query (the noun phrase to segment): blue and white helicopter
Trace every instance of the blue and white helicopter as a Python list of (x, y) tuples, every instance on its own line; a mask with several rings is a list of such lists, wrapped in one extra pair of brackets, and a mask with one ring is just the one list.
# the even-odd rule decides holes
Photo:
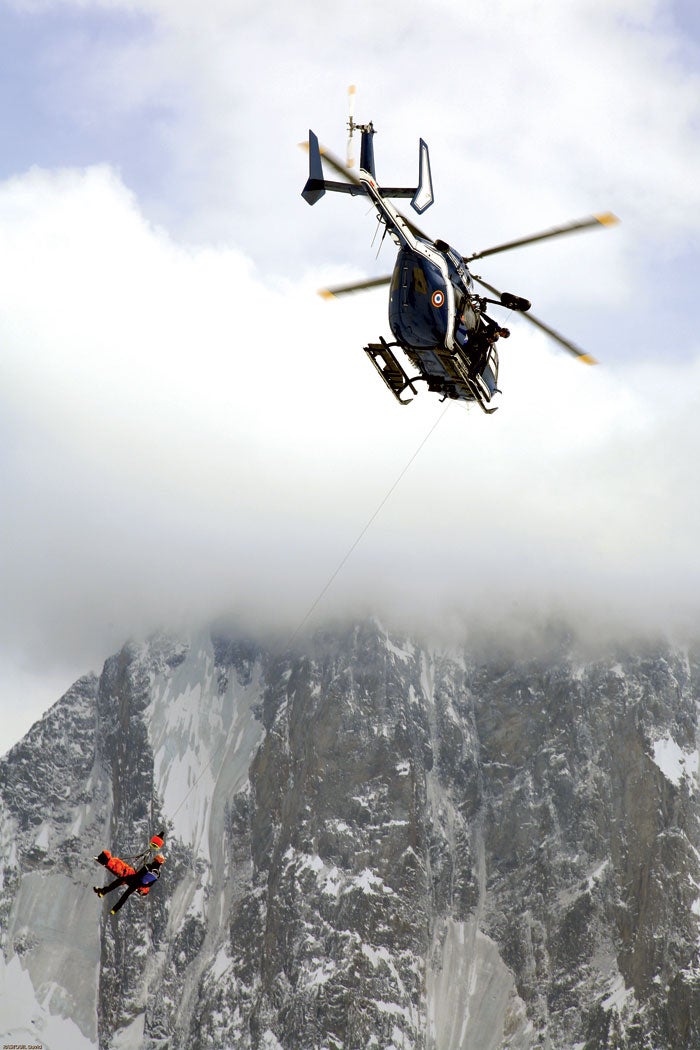
[[(413, 399), (402, 396), (409, 390), (416, 395), (415, 382), (426, 381), (429, 390), (451, 399), (478, 403), (487, 414), (497, 410), (489, 405), (498, 390), (498, 364), (497, 341), (511, 333), (485, 313), (489, 304), (517, 311), (580, 360), (591, 365), (596, 360), (530, 313), (530, 301), (511, 293), (501, 292), (468, 269), (468, 263), (497, 253), (575, 231), (615, 224), (618, 220), (610, 213), (600, 214), (464, 256), (441, 240), (432, 240), (390, 202), (389, 198), (410, 198), (413, 209), (421, 216), (434, 201), (428, 146), (420, 138), (418, 186), (413, 188), (381, 187), (376, 178), (373, 143), (374, 124), (356, 124), (351, 113), (354, 88), (350, 89), (348, 161), (344, 164), (320, 146), (317, 136), (309, 130), (309, 176), (301, 195), (313, 206), (328, 191), (367, 196), (373, 202), (380, 222), (399, 248), (393, 275), (324, 289), (320, 294), (328, 298), (390, 284), (389, 323), (394, 340), (368, 344), (364, 350), (387, 386), (403, 406)], [(352, 145), (355, 131), (361, 134), (360, 173), (353, 174)], [(418, 374), (410, 377), (393, 350), (400, 349)], [(323, 160), (346, 181), (326, 180), (323, 171)], [(474, 282), (490, 293), (491, 297), (475, 293)]]

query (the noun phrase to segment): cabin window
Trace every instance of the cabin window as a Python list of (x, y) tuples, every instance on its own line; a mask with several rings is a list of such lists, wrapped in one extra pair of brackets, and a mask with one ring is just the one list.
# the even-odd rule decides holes
[(493, 351), (489, 356), (488, 360), (482, 374), (482, 378), (492, 395), (496, 392), (497, 386), (498, 359), (496, 354)]

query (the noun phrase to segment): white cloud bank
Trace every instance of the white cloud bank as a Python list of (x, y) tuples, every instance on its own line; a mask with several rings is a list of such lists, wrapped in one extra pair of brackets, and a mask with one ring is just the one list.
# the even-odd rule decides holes
[[(295, 626), (443, 409), (427, 392), (409, 408), (399, 409), (363, 357), (362, 342), (387, 329), (383, 294), (327, 305), (312, 291), (328, 274), (271, 289), (235, 249), (185, 249), (148, 224), (114, 172), (101, 168), (80, 172), (34, 172), (0, 186), (0, 248), (2, 379), (5, 581), (2, 632), (7, 648), (94, 650), (101, 644), (159, 621), (237, 607)], [(537, 333), (519, 327), (502, 351), (502, 409), (491, 419), (453, 404), (332, 587), (326, 609), (361, 600), (432, 616), (447, 606), (494, 616), (517, 603), (559, 603), (663, 622), (695, 607), (700, 501), (693, 481), (700, 436), (700, 362), (666, 368), (588, 369), (547, 347)]]

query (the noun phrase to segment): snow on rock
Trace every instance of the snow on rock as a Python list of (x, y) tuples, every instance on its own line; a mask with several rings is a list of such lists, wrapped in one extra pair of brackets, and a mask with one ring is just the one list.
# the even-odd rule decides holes
[(0, 1029), (7, 1041), (54, 1047), (92, 1047), (98, 1043), (98, 985), (101, 953), (97, 903), (90, 891), (91, 872), (86, 862), (87, 847), (73, 833), (79, 814), (92, 835), (104, 823), (106, 793), (104, 779), (93, 779), (95, 756), (97, 678), (91, 675), (80, 679), (0, 762), (0, 1003)]
[(163, 797), (164, 814), (173, 821), (177, 836), (210, 861), (220, 850), (208, 840), (213, 812), (218, 813), (226, 799), (246, 785), (252, 756), (262, 737), (262, 728), (251, 707), (260, 697), (260, 671), (256, 668), (248, 683), (242, 685), (235, 675), (230, 677), (224, 692), (220, 691), (212, 640), (204, 634), (191, 641), (186, 658), (173, 672), (161, 674), (153, 683), (153, 699), (147, 714), (149, 737), (153, 750), (158, 789)]
[(100, 956), (99, 927), (97, 921), (99, 909), (84, 877), (74, 879), (57, 873), (47, 874), (38, 872), (27, 872), (21, 880), (6, 932), (7, 942), (10, 946), (9, 961), (18, 957), (14, 952), (21, 953), (22, 968), (30, 977), (38, 1001), (43, 1001), (50, 1013), (72, 1018), (88, 1039), (96, 1039), (97, 1002)]
[(409, 643), (407, 647), (403, 648), (400, 647), (391, 642), (391, 640), (387, 638), (387, 650), (402, 661), (406, 661), (414, 659), (415, 655), (415, 648)]
[(682, 750), (669, 734), (653, 743), (653, 759), (655, 763), (667, 779), (675, 785), (679, 787), (683, 777), (696, 778), (698, 774), (700, 762), (700, 753), (696, 750), (691, 752)]
[(526, 1015), (525, 1005), (517, 994), (513, 975), (502, 960), (497, 945), (477, 928), (476, 922), (457, 922), (449, 919), (438, 932), (427, 974), (427, 1009), (429, 1040), (428, 1050), (502, 1050), (505, 1030), (509, 1033), (509, 1047), (520, 1050), (537, 1045)]
[(42, 823), (38, 833), (35, 838), (35, 845), (42, 850), (47, 850), (49, 846), (49, 828), (47, 823)]
[(613, 980), (608, 995), (602, 1000), (602, 1005), (605, 1010), (610, 1010), (614, 1009), (619, 1012), (622, 1008), (629, 1000), (634, 998), (633, 988), (626, 988), (624, 979), (620, 973)]
[(145, 1014), (141, 1013), (129, 1024), (116, 1032), (111, 1039), (111, 1046), (110, 1050), (142, 1050), (144, 1043)]
[(261, 1044), (262, 1050), (284, 1050), (284, 1047), (279, 1042), (271, 1030), (267, 1029), (263, 1034)]
[(221, 978), (230, 966), (231, 964), (231, 958), (224, 948), (221, 948), (211, 965), (211, 974), (216, 979)]
[(43, 1002), (39, 999), (29, 973), (23, 966), (19, 956), (15, 955), (7, 962), (0, 952), (0, 1046), (41, 1047), (45, 1050), (97, 1050), (97, 1039), (88, 1038), (72, 1018), (52, 1012), (52, 1007), (55, 999), (49, 988)]
[(368, 894), (373, 893), (393, 894), (394, 892), (391, 888), (385, 884), (384, 880), (380, 878), (369, 868), (365, 868), (359, 875), (352, 879), (353, 885)]

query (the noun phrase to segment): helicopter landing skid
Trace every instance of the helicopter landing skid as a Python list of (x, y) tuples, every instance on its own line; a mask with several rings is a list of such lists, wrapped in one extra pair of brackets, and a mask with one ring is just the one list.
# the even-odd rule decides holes
[[(364, 351), (387, 386), (392, 392), (400, 404), (405, 405), (409, 404), (414, 398), (405, 399), (400, 396), (406, 389), (410, 389), (415, 396), (418, 392), (391, 348), (398, 343), (388, 344), (384, 338), (380, 337), (380, 343), (371, 343), (364, 347)], [(383, 366), (379, 363), (383, 361)]]
[(477, 386), (475, 381), (470, 378), (467, 384), (473, 396), (473, 400), (477, 402), (484, 413), (489, 414), (493, 414), (498, 410), (498, 406), (488, 408), (482, 395)]

